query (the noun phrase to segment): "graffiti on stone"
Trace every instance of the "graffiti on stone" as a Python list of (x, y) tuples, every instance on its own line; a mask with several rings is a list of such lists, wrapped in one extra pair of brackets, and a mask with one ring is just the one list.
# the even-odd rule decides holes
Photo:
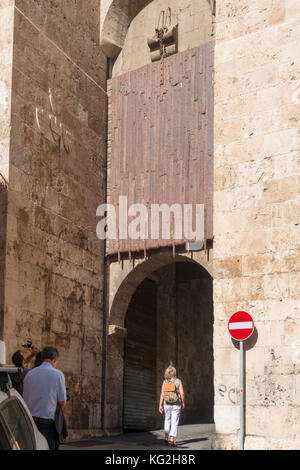
[(8, 181), (6, 179), (2, 174), (0, 171), (0, 189), (2, 188), (7, 189), (8, 185)]
[(218, 392), (221, 398), (227, 399), (234, 405), (236, 405), (238, 403), (237, 396), (237, 391), (235, 387), (227, 387), (226, 385), (222, 384), (221, 383), (218, 387)]

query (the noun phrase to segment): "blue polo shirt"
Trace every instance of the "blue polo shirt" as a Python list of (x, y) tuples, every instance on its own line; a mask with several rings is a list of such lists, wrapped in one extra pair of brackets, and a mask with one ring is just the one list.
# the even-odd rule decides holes
[(40, 366), (33, 369), (28, 372), (25, 377), (23, 387), (23, 397), (30, 411), (32, 416), (47, 419), (54, 419), (57, 405), (58, 402), (62, 402), (66, 400), (66, 391), (64, 374), (60, 371), (52, 367), (49, 362), (43, 362)]

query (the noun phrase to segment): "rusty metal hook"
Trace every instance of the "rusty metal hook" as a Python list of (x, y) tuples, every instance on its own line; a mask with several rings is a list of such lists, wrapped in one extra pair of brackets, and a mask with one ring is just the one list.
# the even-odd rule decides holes
[[(164, 28), (165, 22), (165, 10), (161, 10), (161, 12), (160, 12), (157, 26), (156, 31), (160, 31), (159, 30)], [(162, 17), (162, 22), (161, 20)]]

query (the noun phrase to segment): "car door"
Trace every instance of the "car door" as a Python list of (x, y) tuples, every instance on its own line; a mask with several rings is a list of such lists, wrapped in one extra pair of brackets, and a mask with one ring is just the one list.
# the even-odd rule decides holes
[(0, 450), (35, 450), (36, 446), (34, 430), (31, 422), (25, 410), (20, 401), (15, 397), (11, 397), (0, 404)]

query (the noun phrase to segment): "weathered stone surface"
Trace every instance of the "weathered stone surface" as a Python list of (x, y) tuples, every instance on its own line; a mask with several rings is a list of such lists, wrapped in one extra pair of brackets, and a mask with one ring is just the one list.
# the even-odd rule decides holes
[[(299, 36), (300, 26), (297, 3), (293, 1), (273, 1), (262, 7), (261, 2), (244, 0), (239, 1), (217, 2), (216, 26), (215, 141), (215, 235), (214, 254), (217, 277), (214, 282), (215, 318), (215, 382), (226, 383), (226, 376), (233, 377), (233, 384), (238, 378), (238, 365), (233, 362), (232, 355), (239, 355), (224, 338), (228, 319), (236, 310), (246, 310), (254, 316), (258, 337), (246, 353), (246, 391), (247, 395), (245, 448), (290, 448), (299, 446), (297, 435), (299, 408), (297, 403), (298, 391), (297, 376), (299, 365), (299, 346), (297, 341), (299, 325), (299, 164)], [(222, 448), (238, 448), (237, 426), (234, 421), (236, 410), (231, 403), (227, 403), (225, 424), (223, 406), (218, 397), (215, 407), (216, 426), (219, 434), (217, 445)], [(219, 268), (225, 264), (233, 266), (240, 259), (241, 269), (233, 279)]]
[[(4, 177), (0, 180), (0, 335), (5, 339), (9, 356), (30, 338), (37, 347), (54, 344), (62, 352), (59, 366), (65, 373), (72, 397), (66, 411), (71, 436), (101, 435), (104, 427), (120, 426), (122, 407), (123, 343), (108, 337), (106, 383), (103, 374), (106, 322), (123, 328), (126, 308), (139, 282), (165, 264), (152, 255), (149, 260), (150, 270), (144, 268), (143, 259), (110, 264), (107, 307), (105, 301), (104, 245), (96, 237), (96, 207), (105, 201), (106, 153), (106, 61), (102, 39), (113, 46), (113, 55), (122, 49), (112, 69), (114, 76), (151, 62), (146, 38), (154, 34), (160, 11), (171, 5), (174, 22), (179, 22), (179, 51), (194, 47), (213, 39), (216, 19), (215, 100), (214, 249), (208, 262), (204, 253), (196, 260), (214, 276), (214, 364), (216, 448), (238, 448), (239, 432), (238, 382), (239, 354), (227, 331), (227, 321), (236, 310), (248, 310), (255, 319), (256, 333), (246, 351), (246, 378), (247, 396), (245, 449), (285, 449), (299, 448), (300, 294), (300, 161), (299, 157), (300, 51), (299, 1), (295, 0), (272, 0), (263, 6), (261, 0), (232, 0), (216, 2), (216, 12), (212, 13), (213, 1), (139, 0), (130, 3), (119, 0), (65, 0), (61, 2), (42, 2), (38, 0), (1, 0), (0, 5), (0, 172)], [(161, 284), (160, 322), (163, 327), (175, 311), (170, 275)], [(165, 343), (160, 337), (161, 358), (157, 367), (160, 378), (166, 354), (175, 355), (176, 345), (173, 332)], [(197, 310), (190, 306), (187, 312), (180, 301), (184, 338)], [(196, 293), (197, 287), (182, 285), (180, 300)], [(102, 414), (104, 385), (106, 389), (106, 424)], [(183, 376), (190, 365), (180, 358)], [(191, 390), (192, 409), (196, 409), (196, 400)], [(192, 343), (197, 342), (193, 330)]]
[[(96, 207), (104, 202), (106, 110), (106, 60), (99, 48), (99, 2), (69, 1), (58, 4), (29, 0), (13, 2), (1, 3), (0, 22), (6, 17), (5, 35), (14, 34), (12, 41), (0, 42), (0, 48), (5, 45), (5, 53), (0, 55), (9, 73), (9, 46), (12, 51), (10, 65), (11, 84), (6, 87), (11, 95), (11, 108), (8, 94), (1, 96), (6, 112), (11, 112), (11, 131), (10, 152), (6, 152), (10, 175), (7, 216), (7, 250), (5, 268), (5, 298), (3, 335), (7, 344), (8, 357), (30, 338), (38, 349), (49, 344), (57, 347), (60, 352), (59, 367), (66, 373), (67, 383), (74, 398), (66, 410), (70, 430), (101, 430), (101, 414), (96, 404), (101, 402), (101, 345), (103, 333), (102, 315), (103, 305), (103, 243), (96, 238)], [(1, 149), (9, 136), (4, 131), (0, 138)], [(85, 392), (90, 388), (95, 390), (96, 398)], [(81, 397), (82, 413), (79, 408), (76, 393)], [(1, 66), (0, 82), (4, 72)], [(95, 389), (93, 382), (98, 382), (99, 386)]]
[(13, 0), (3, 0), (0, 4), (0, 338), (3, 338), (3, 329), (5, 294), (5, 272), (6, 256), (7, 234), (7, 215), (8, 193), (9, 169), (10, 139), (11, 119), (11, 97), (12, 75), (13, 51), (13, 35), (14, 31), (13, 20)]

